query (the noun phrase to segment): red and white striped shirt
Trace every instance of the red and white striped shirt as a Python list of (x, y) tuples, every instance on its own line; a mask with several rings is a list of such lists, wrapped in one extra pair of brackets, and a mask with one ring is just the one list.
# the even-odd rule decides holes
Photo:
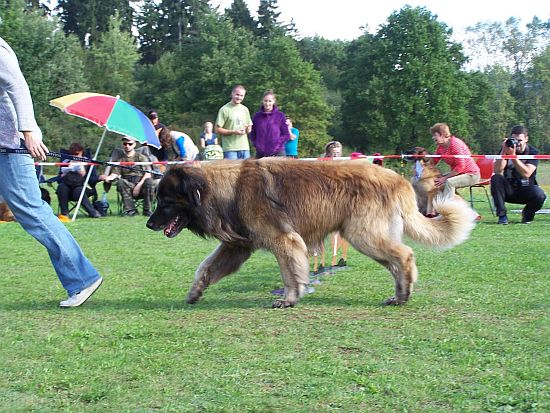
[[(448, 158), (434, 158), (434, 164), (436, 164), (442, 159), (455, 171), (459, 174), (479, 174), (480, 172), (479, 168), (474, 159), (470, 157), (464, 158), (454, 158), (452, 157)], [(451, 136), (450, 141), (450, 145), (446, 148), (440, 145), (437, 148), (436, 155), (472, 155), (468, 147), (461, 139)]]

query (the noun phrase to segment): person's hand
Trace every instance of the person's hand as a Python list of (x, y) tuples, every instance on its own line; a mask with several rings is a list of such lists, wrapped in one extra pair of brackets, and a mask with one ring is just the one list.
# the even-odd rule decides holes
[(435, 178), (434, 182), (436, 187), (438, 188), (444, 185), (447, 179), (445, 176), (443, 176)]
[(516, 146), (508, 147), (503, 141), (502, 148), (502, 154), (505, 155), (516, 155)]
[(107, 176), (103, 174), (101, 174), (98, 176), (98, 180), (101, 181), (107, 181)]
[(244, 128), (242, 128), (234, 131), (236, 135), (242, 135), (246, 134), (246, 129)]
[(138, 183), (133, 189), (132, 192), (133, 197), (136, 198), (138, 197), (141, 191), (141, 184)]
[(41, 139), (37, 139), (34, 135), (32, 131), (23, 131), (24, 138), (26, 147), (29, 151), (32, 157), (44, 161), (47, 159), (48, 148), (44, 144)]

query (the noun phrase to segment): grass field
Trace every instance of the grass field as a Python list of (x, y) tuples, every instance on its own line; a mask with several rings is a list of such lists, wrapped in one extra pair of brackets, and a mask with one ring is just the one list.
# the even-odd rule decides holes
[(400, 307), (384, 307), (379, 304), (393, 293), (393, 284), (386, 270), (355, 251), (350, 251), (349, 268), (327, 277), (293, 309), (271, 310), (271, 290), (281, 286), (276, 261), (271, 254), (257, 251), (238, 273), (209, 288), (198, 305), (186, 305), (183, 301), (199, 262), (217, 245), (184, 232), (172, 241), (145, 228), (145, 217), (125, 218), (114, 216), (101, 220), (81, 219), (67, 225), (105, 278), (104, 284), (84, 307), (63, 311), (56, 306), (65, 295), (53, 272), (46, 251), (14, 223), (0, 225), (3, 252), (0, 264), (0, 412), (449, 412), (550, 412), (550, 322), (549, 275), (550, 215), (538, 215), (533, 225), (519, 225), (521, 215), (512, 213), (509, 226), (497, 226), (484, 201), (475, 206), (484, 217), (467, 242), (447, 252), (436, 252), (415, 246), (420, 277), (410, 303)]

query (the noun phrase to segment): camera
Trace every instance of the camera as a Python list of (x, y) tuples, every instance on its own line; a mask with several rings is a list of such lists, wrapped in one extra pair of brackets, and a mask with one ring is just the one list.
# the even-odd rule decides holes
[(518, 140), (514, 137), (510, 137), (506, 139), (505, 144), (508, 147), (514, 147), (519, 145), (519, 144)]

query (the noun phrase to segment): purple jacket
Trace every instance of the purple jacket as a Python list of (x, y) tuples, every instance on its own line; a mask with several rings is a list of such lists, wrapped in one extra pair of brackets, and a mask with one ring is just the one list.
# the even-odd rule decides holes
[(254, 115), (252, 129), (249, 137), (256, 150), (258, 156), (269, 156), (274, 155), (284, 150), (284, 144), (290, 137), (285, 114), (279, 110), (276, 104), (272, 112), (265, 112), (263, 107)]

